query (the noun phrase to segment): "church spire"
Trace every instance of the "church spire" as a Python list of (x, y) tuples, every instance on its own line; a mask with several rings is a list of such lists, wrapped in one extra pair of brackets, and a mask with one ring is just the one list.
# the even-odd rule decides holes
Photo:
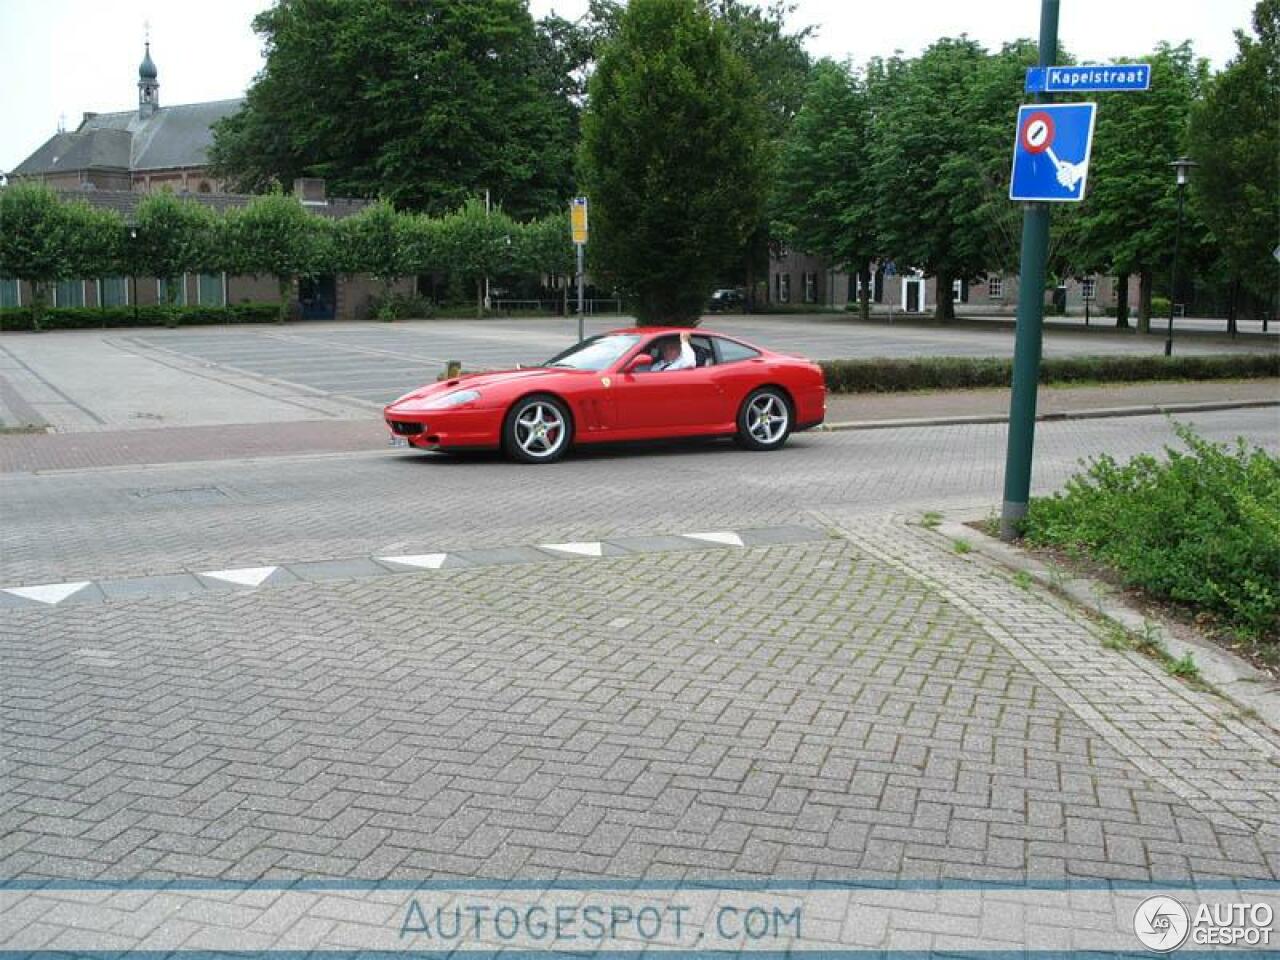
[(139, 93), (139, 116), (147, 117), (153, 114), (159, 106), (159, 94), (158, 71), (151, 58), (148, 39), (145, 43), (144, 57), (139, 69), (138, 89)]

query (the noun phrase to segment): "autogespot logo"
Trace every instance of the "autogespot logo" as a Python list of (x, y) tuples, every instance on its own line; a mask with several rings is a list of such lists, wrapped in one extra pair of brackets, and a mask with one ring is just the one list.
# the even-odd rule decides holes
[(1138, 938), (1148, 949), (1162, 953), (1174, 950), (1183, 944), (1189, 933), (1190, 917), (1182, 903), (1172, 897), (1160, 895), (1149, 898), (1139, 905), (1134, 915), (1134, 931)]

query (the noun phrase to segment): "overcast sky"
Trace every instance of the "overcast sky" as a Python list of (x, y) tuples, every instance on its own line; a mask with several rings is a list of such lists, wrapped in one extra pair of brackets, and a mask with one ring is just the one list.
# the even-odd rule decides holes
[[(162, 105), (240, 97), (261, 65), (260, 45), (249, 24), (266, 0), (0, 0), (0, 171), (12, 168), (54, 133), (62, 116), (68, 129), (76, 128), (83, 112), (133, 109), (145, 24), (150, 23), (153, 56), (159, 71)], [(966, 33), (992, 48), (1009, 39), (1037, 36), (1039, 3), (1034, 0), (897, 0), (880, 3), (850, 0), (798, 0), (793, 26), (814, 25), (819, 29), (810, 46), (815, 55), (861, 60), (898, 51), (914, 54), (938, 36)], [(1254, 0), (1061, 0), (1060, 41), (1080, 58), (1096, 61), (1121, 60), (1149, 51), (1157, 41), (1190, 41), (1219, 68), (1234, 53), (1233, 29), (1247, 27)], [(531, 0), (535, 16), (554, 10), (569, 18), (580, 16), (588, 0)]]

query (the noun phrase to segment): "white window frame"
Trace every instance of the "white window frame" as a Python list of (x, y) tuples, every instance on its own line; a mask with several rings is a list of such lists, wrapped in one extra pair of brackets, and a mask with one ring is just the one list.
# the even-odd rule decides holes
[[(187, 295), (188, 276), (185, 272), (181, 277), (182, 299), (175, 305), (180, 306), (188, 306)], [(162, 289), (163, 278), (156, 278), (156, 290), (157, 304), (161, 304), (163, 297)]]
[[(74, 309), (84, 307), (87, 299), (86, 294), (86, 280), (80, 280), (81, 303), (78, 308), (74, 304), (69, 308)], [(56, 308), (64, 306), (58, 302), (58, 292), (61, 282), (54, 282), (53, 287), (53, 306)], [(67, 283), (74, 283), (77, 281), (67, 281)]]
[(780, 291), (778, 299), (780, 303), (790, 303), (791, 285), (791, 273), (779, 273), (780, 283)]
[(3, 278), (13, 281), (15, 288), (15, 309), (20, 309), (22, 306), (22, 281), (17, 278)]
[(1082, 299), (1090, 301), (1096, 301), (1097, 287), (1097, 278), (1092, 276), (1083, 278), (1081, 285), (1081, 291)]
[(122, 281), (124, 298), (123, 304), (117, 305), (126, 307), (131, 306), (130, 287), (129, 278), (126, 276), (115, 276), (108, 278), (96, 278), (95, 281), (97, 296), (97, 303), (100, 308), (104, 307), (103, 292), (103, 279), (117, 279)]
[(223, 307), (227, 306), (227, 276), (224, 271), (217, 275), (220, 276), (220, 282), (222, 294), (222, 303), (215, 303), (207, 304), (202, 301), (202, 293), (201, 278), (208, 276), (215, 276), (215, 274), (197, 274), (197, 306), (206, 306)]
[(995, 300), (1004, 298), (1004, 280), (1002, 276), (993, 275), (987, 278), (987, 294), (989, 299)]

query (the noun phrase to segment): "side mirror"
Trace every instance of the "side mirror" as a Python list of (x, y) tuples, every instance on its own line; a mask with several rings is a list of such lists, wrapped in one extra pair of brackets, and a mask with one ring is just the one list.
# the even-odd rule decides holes
[(641, 353), (632, 359), (626, 366), (624, 372), (629, 373), (633, 373), (640, 372), (647, 369), (652, 366), (653, 360), (647, 353)]

